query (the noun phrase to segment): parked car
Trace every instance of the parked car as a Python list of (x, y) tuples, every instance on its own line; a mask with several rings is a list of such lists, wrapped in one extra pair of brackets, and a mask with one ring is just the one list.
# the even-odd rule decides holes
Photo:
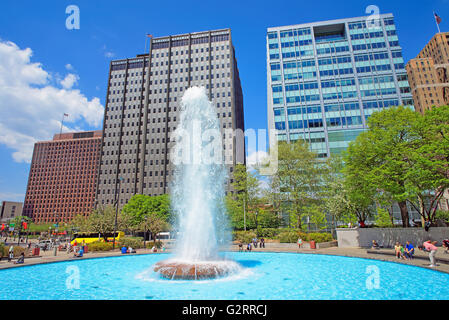
[(50, 249), (51, 249), (52, 245), (52, 241), (50, 240), (42, 240), (36, 245), (41, 249), (45, 249), (43, 248)]

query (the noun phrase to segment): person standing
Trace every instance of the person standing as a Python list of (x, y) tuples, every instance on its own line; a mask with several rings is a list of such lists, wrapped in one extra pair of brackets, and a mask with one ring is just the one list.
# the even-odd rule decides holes
[(302, 239), (299, 237), (297, 241), (298, 247), (301, 248), (302, 243)]
[(430, 242), (432, 241), (430, 240), (427, 241), (423, 243), (423, 247), (428, 251), (430, 252), (429, 255), (430, 263), (429, 267), (436, 267), (435, 256), (438, 248), (436, 246), (437, 241)]
[(260, 240), (260, 248), (265, 248), (265, 240), (266, 239), (262, 238)]
[(11, 245), (9, 249), (8, 263), (9, 262), (14, 258), (14, 247)]
[(257, 248), (258, 240), (256, 236), (254, 239), (253, 237), (253, 242), (254, 248)]

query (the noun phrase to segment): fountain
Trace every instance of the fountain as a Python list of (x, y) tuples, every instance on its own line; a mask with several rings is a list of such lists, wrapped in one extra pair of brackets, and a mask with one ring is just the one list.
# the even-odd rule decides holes
[(224, 191), (227, 174), (223, 159), (223, 144), (217, 112), (212, 104), (208, 99), (204, 87), (191, 87), (184, 93), (181, 104), (179, 125), (173, 136), (176, 142), (171, 154), (171, 160), (175, 167), (175, 172), (171, 194), (173, 210), (177, 216), (180, 235), (177, 240), (175, 258), (157, 263), (153, 269), (163, 277), (170, 279), (207, 279), (225, 276), (240, 270), (240, 266), (235, 262), (221, 259), (218, 254), (220, 245), (229, 243), (229, 234), (225, 217), (224, 202)]

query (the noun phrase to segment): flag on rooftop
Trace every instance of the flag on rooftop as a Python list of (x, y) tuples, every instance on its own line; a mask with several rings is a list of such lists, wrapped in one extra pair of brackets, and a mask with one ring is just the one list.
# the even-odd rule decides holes
[(434, 14), (437, 24), (440, 24), (442, 22), (442, 18), (438, 16), (438, 14), (434, 12)]

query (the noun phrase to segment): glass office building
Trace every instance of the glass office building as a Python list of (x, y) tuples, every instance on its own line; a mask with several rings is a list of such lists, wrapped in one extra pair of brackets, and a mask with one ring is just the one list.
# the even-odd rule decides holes
[(405, 105), (413, 108), (413, 103), (404, 62), (392, 14), (385, 14), (374, 20), (370, 17), (363, 17), (270, 28), (267, 31), (267, 84), (268, 106), (268, 127), (277, 129), (277, 141), (294, 141), (303, 138), (321, 158), (326, 158), (331, 154), (338, 153), (347, 148), (348, 144), (367, 128), (367, 119), (372, 113), (392, 106)]

